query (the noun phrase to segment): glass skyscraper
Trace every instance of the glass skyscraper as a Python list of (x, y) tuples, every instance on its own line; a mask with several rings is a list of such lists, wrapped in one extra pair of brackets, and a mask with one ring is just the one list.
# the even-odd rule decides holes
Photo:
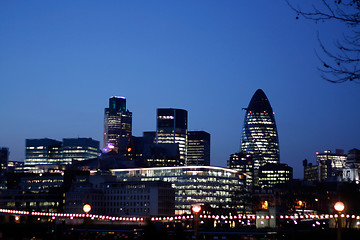
[(210, 134), (204, 131), (189, 131), (188, 134), (187, 156), (187, 160), (186, 165), (189, 166), (209, 166), (210, 164)]
[(162, 108), (157, 110), (157, 120), (156, 143), (159, 144), (178, 144), (179, 148), (180, 158), (180, 162), (174, 165), (177, 166), (181, 166), (185, 165), (187, 157), (187, 111), (182, 109)]
[(121, 152), (125, 151), (126, 146), (128, 138), (132, 135), (132, 113), (128, 110), (126, 110), (126, 98), (122, 97), (111, 97), (109, 100), (109, 107), (105, 108), (104, 125), (104, 148), (110, 148), (110, 150), (114, 150), (121, 153)]
[(277, 129), (274, 116), (274, 113), (267, 97), (261, 89), (258, 89), (253, 96), (246, 110), (246, 114), (244, 122), (241, 145), (242, 152), (251, 154), (253, 156), (254, 164), (254, 168), (255, 172), (259, 167), (267, 163), (279, 163), (279, 145)]

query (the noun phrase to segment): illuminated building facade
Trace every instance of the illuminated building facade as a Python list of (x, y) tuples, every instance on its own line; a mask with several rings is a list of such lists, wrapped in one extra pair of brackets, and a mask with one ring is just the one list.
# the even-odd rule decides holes
[(360, 184), (360, 150), (355, 148), (350, 150), (349, 149), (347, 157), (346, 166), (343, 170), (343, 180), (349, 182), (355, 182), (356, 184)]
[(26, 139), (25, 161), (25, 165), (51, 164), (63, 164), (62, 155), (62, 142), (51, 139), (45, 138), (43, 139)]
[(66, 163), (71, 164), (72, 160), (81, 161), (90, 159), (97, 158), (99, 151), (99, 141), (94, 140), (91, 138), (65, 138), (63, 139), (62, 148), (63, 162)]
[(59, 172), (55, 173), (31, 174), (23, 174), (25, 173), (16, 174), (20, 177), (13, 177), (21, 180), (14, 186), (12, 186), (5, 190), (0, 192), (0, 207), (5, 208), (30, 211), (49, 212), (63, 212), (64, 204), (64, 174)]
[(179, 148), (180, 158), (178, 162), (173, 166), (182, 166), (186, 164), (187, 154), (187, 110), (167, 108), (162, 108), (157, 110), (157, 120), (156, 143), (159, 144), (178, 144)]
[(254, 182), (254, 162), (251, 154), (247, 154), (242, 152), (237, 153), (231, 154), (227, 164), (228, 168), (239, 171), (239, 172), (245, 176), (246, 180), (246, 185), (248, 189), (252, 189)]
[(304, 175), (304, 180), (306, 181), (313, 182), (318, 181), (318, 166), (316, 165), (311, 164), (313, 163), (308, 163), (307, 159), (305, 159), (304, 161), (303, 159)]
[(278, 184), (283, 184), (293, 179), (293, 169), (289, 166), (287, 164), (273, 163), (267, 163), (267, 164), (260, 166), (258, 174), (258, 182), (259, 186), (263, 187), (267, 187), (270, 188)]
[(329, 150), (323, 152), (325, 153), (316, 153), (317, 162), (318, 168), (318, 177), (319, 181), (340, 181), (342, 180), (343, 170), (344, 169), (346, 165), (347, 155), (344, 154), (344, 150), (340, 149), (337, 149), (335, 153), (331, 153), (331, 151)]
[(189, 131), (188, 133), (187, 154), (187, 158), (186, 165), (189, 166), (209, 166), (210, 164), (210, 134), (204, 131)]
[(235, 170), (224, 168), (208, 166), (180, 166), (176, 167), (137, 168), (131, 169), (115, 169), (109, 170), (115, 175), (119, 181), (161, 181), (170, 182), (175, 189), (175, 214), (191, 213), (191, 205), (198, 204), (202, 205), (207, 204), (216, 209), (222, 208), (235, 211), (243, 211), (245, 205), (244, 200), (241, 195), (245, 188), (245, 178)]
[(132, 112), (126, 109), (126, 98), (122, 97), (111, 97), (109, 100), (109, 107), (105, 108), (104, 123), (104, 148), (107, 149), (113, 150), (117, 152), (122, 153), (126, 152), (126, 146), (128, 138), (132, 135)]
[(244, 122), (241, 145), (241, 151), (252, 155), (254, 160), (254, 170), (257, 171), (259, 167), (267, 163), (279, 163), (279, 145), (277, 129), (273, 111), (268, 99), (264, 92), (260, 89), (258, 89), (253, 96), (246, 110), (246, 114)]

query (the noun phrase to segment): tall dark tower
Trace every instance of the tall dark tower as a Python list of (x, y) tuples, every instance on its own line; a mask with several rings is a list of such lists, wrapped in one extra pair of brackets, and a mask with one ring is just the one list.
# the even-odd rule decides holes
[(179, 148), (180, 157), (180, 161), (177, 165), (185, 165), (187, 157), (187, 111), (182, 109), (162, 108), (157, 109), (157, 120), (156, 143), (159, 144), (178, 144)]
[(273, 111), (268, 99), (264, 92), (260, 89), (258, 89), (253, 96), (246, 111), (242, 136), (241, 148), (242, 152), (249, 153), (253, 156), (254, 164), (254, 168), (255, 172), (259, 167), (267, 163), (279, 163), (279, 145), (277, 129)]
[(122, 97), (111, 97), (109, 100), (109, 107), (105, 108), (104, 125), (104, 148), (108, 147), (120, 153), (125, 151), (126, 146), (128, 138), (132, 135), (132, 112), (126, 109), (126, 98)]

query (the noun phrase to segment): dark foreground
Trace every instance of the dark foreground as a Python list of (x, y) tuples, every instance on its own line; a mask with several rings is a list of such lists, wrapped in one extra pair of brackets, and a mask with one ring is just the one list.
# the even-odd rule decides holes
[[(180, 225), (169, 228), (158, 224), (151, 224), (141, 227), (137, 226), (97, 225), (92, 225), (88, 227), (82, 225), (72, 226), (60, 224), (52, 224), (38, 223), (34, 224), (16, 223), (6, 223), (0, 225), (0, 239), (3, 240), (47, 239), (56, 240), (78, 240), (82, 239), (103, 240), (125, 239), (130, 240), (136, 239), (143, 240), (186, 240), (195, 239), (194, 231), (183, 229)], [(254, 239), (263, 240), (267, 239), (280, 240), (311, 240), (315, 239), (320, 240), (324, 239), (329, 240), (337, 240), (337, 229), (297, 229), (293, 228), (283, 229), (242, 229), (199, 229), (197, 240), (250, 240)], [(350, 229), (342, 229), (342, 240), (353, 239), (360, 239), (360, 230)]]

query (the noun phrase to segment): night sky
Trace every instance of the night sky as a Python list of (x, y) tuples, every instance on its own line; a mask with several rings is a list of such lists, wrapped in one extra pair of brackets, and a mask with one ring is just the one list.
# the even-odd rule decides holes
[(104, 109), (110, 96), (123, 96), (127, 98), (127, 108), (133, 112), (133, 134), (140, 137), (143, 131), (155, 130), (156, 108), (182, 108), (188, 111), (189, 130), (204, 130), (211, 134), (211, 159), (212, 165), (225, 167), (230, 154), (239, 151), (241, 135), (246, 107), (255, 91), (261, 87), (268, 97), (274, 111), (278, 129), (281, 156), (280, 161), (294, 167), (294, 177), (303, 178), (302, 160), (306, 158), (314, 164), (316, 151), (359, 148), (360, 85), (352, 83), (334, 84), (322, 80), (317, 69), (319, 63), (314, 50), (318, 49), (317, 32), (327, 46), (331, 46), (346, 28), (342, 25), (334, 23), (316, 23), (302, 19), (297, 20), (296, 15), (283, 0), (227, 1), (121, 1), (88, 1), (0, 1), (0, 111), (0, 146), (9, 148), (11, 161), (23, 161), (25, 152), (25, 138), (52, 138), (91, 137), (102, 142)]

